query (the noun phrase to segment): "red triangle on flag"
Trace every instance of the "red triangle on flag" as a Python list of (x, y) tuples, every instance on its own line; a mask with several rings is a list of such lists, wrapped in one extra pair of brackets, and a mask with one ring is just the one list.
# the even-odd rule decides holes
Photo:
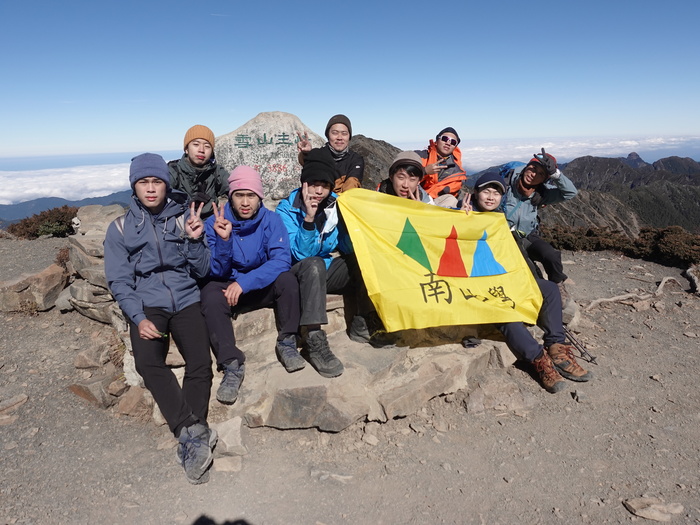
[(446, 240), (445, 249), (440, 259), (437, 275), (449, 277), (468, 277), (468, 275), (462, 258), (457, 240), (458, 236), (454, 225), (450, 234)]

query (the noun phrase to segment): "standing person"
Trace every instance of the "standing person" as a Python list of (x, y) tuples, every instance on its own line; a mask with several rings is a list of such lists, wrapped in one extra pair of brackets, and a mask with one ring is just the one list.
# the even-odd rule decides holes
[(213, 133), (208, 127), (201, 125), (196, 125), (188, 129), (184, 138), (184, 155), (178, 160), (169, 161), (168, 166), (172, 188), (185, 192), (196, 204), (203, 203), (202, 218), (206, 219), (214, 213), (212, 203), (220, 197), (226, 198), (228, 193), (227, 179), (229, 174), (223, 166), (217, 164), (214, 154), (215, 138)]
[[(536, 280), (543, 297), (543, 303), (539, 313), (537, 324), (544, 332), (542, 346), (535, 340), (522, 322), (497, 324), (498, 328), (504, 336), (507, 344), (515, 355), (533, 364), (543, 386), (548, 392), (555, 393), (564, 389), (566, 385), (562, 377), (578, 382), (585, 382), (592, 379), (592, 374), (581, 367), (573, 354), (572, 347), (567, 345), (562, 320), (562, 300), (557, 286), (552, 282), (537, 278)], [(505, 192), (505, 184), (502, 177), (496, 172), (487, 172), (476, 181), (473, 196), (467, 195), (464, 200), (463, 207), (468, 213), (472, 210), (484, 212), (497, 211)]]
[(542, 148), (540, 154), (536, 154), (520, 171), (513, 171), (504, 198), (504, 211), (511, 228), (527, 241), (526, 251), (532, 260), (541, 262), (547, 274), (547, 278), (558, 285), (565, 305), (570, 300), (568, 292), (564, 286), (567, 276), (564, 272), (560, 252), (539, 236), (539, 223), (538, 212), (539, 208), (572, 199), (578, 194), (573, 182), (558, 169), (556, 158), (549, 154)]
[[(196, 211), (194, 202), (189, 209), (184, 203), (187, 197), (181, 192), (171, 191), (168, 167), (160, 155), (145, 153), (132, 159), (129, 178), (133, 193), (129, 209), (125, 215), (112, 222), (107, 230), (104, 246), (105, 273), (110, 290), (128, 320), (132, 349), (137, 371), (143, 378), (146, 387), (152, 394), (171, 430), (178, 439), (177, 456), (190, 483), (197, 484), (209, 481), (208, 469), (213, 459), (212, 450), (217, 440), (217, 432), (207, 426), (207, 417), (212, 378), (211, 361), (207, 331), (200, 309), (200, 294), (196, 281), (209, 273), (209, 253), (203, 241), (204, 226), (200, 218), (201, 203)], [(175, 340), (185, 361), (185, 372), (182, 388), (165, 361), (169, 345), (169, 334)]]
[[(361, 187), (364, 171), (364, 160), (361, 155), (349, 149), (349, 144), (352, 137), (352, 127), (349, 118), (341, 114), (331, 117), (326, 126), (325, 135), (328, 141), (323, 147), (330, 152), (335, 162), (336, 173), (332, 188), (333, 192), (338, 194), (351, 189)], [(312, 148), (306, 136), (299, 135), (299, 141), (297, 145), (299, 152), (298, 156), (300, 164), (304, 165), (306, 156)]]
[(446, 127), (436, 135), (435, 141), (430, 140), (428, 148), (424, 150), (415, 150), (422, 160), (425, 171), (425, 175), (421, 183), (422, 186), (435, 201), (436, 205), (443, 207), (453, 208), (457, 206), (457, 197), (467, 176), (461, 164), (461, 152), (458, 146), (460, 139), (454, 128)]
[(421, 158), (413, 151), (402, 151), (394, 159), (389, 169), (389, 177), (381, 182), (377, 187), (377, 191), (387, 194), (418, 201), (428, 204), (434, 204), (433, 198), (419, 185), (425, 174)]
[(218, 401), (227, 404), (235, 403), (245, 372), (245, 355), (237, 346), (231, 321), (232, 315), (267, 307), (274, 307), (278, 331), (276, 354), (289, 373), (303, 369), (306, 363), (297, 351), (296, 336), (299, 324), (299, 288), (295, 276), (289, 272), (291, 260), (288, 234), (280, 217), (263, 205), (263, 186), (259, 173), (250, 166), (239, 166), (232, 171), (228, 180), (229, 200), (221, 210), (213, 203), (214, 214), (206, 221), (206, 237), (211, 253), (211, 279), (202, 288), (202, 307), (218, 368), (224, 374), (216, 395)]

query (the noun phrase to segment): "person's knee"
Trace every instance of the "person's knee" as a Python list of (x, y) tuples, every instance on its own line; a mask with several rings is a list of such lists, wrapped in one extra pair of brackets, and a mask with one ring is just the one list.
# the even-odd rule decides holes
[(326, 276), (326, 270), (325, 261), (320, 257), (309, 257), (299, 262), (300, 266), (298, 274), (301, 279), (323, 279), (325, 282)]

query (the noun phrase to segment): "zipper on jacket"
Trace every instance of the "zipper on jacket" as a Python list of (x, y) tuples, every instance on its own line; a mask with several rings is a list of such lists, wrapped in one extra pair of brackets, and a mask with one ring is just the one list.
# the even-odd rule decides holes
[(164, 287), (167, 289), (171, 299), (172, 308), (172, 312), (176, 312), (176, 305), (174, 297), (171, 288), (166, 284), (163, 270), (164, 262), (157, 232), (154, 222), (154, 218), (155, 217), (151, 216), (150, 224), (151, 224), (153, 233), (156, 241), (156, 245), (158, 253), (160, 263), (161, 267), (161, 271), (159, 272), (161, 281)]

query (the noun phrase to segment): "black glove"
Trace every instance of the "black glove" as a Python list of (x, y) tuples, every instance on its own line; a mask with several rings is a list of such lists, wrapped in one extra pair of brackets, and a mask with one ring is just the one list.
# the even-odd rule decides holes
[(555, 157), (551, 155), (546, 153), (544, 148), (541, 148), (541, 154), (535, 154), (534, 157), (538, 159), (540, 163), (544, 166), (547, 172), (550, 176), (557, 172), (557, 162)]

